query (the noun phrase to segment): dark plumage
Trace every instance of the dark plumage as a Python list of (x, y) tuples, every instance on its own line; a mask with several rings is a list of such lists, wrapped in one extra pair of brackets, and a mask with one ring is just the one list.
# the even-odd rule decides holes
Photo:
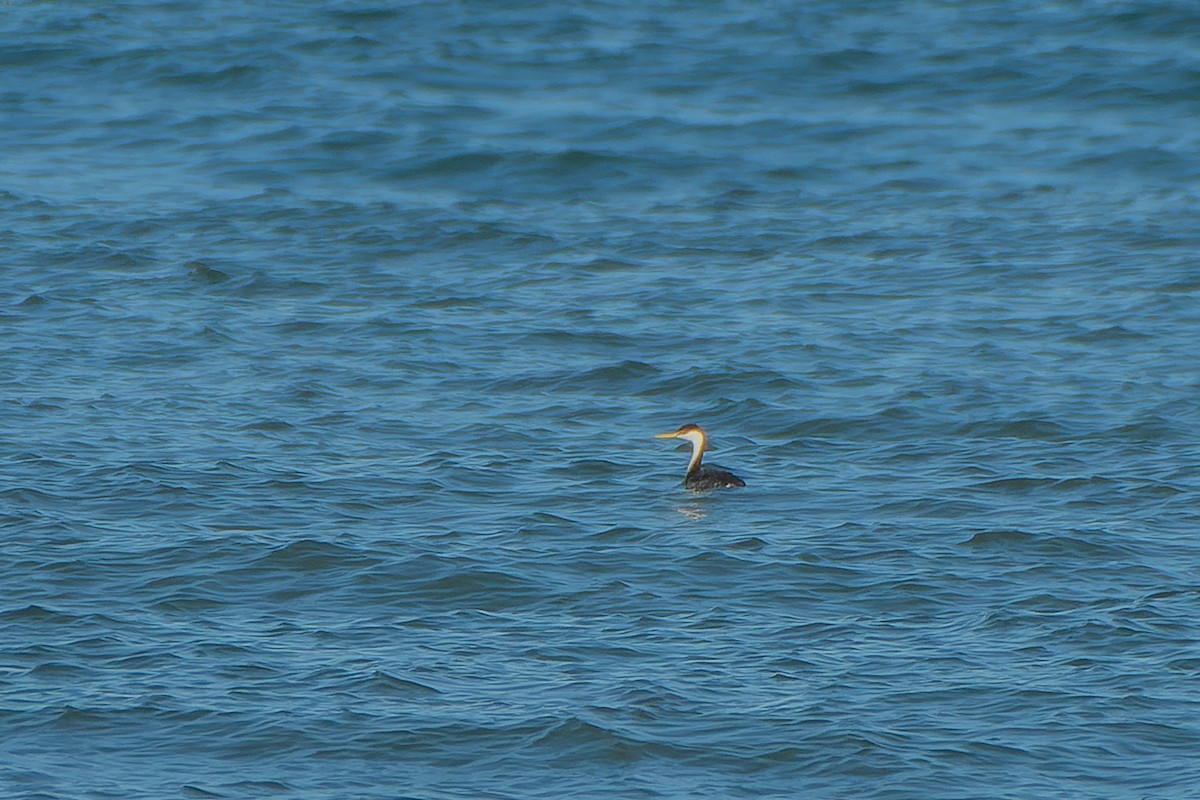
[(728, 471), (715, 466), (701, 466), (687, 473), (684, 482), (686, 488), (694, 490), (704, 490), (718, 488), (744, 487), (746, 485), (744, 481)]
[(674, 432), (657, 434), (655, 438), (683, 438), (692, 443), (693, 450), (684, 481), (684, 487), (696, 491), (720, 488), (744, 487), (745, 482), (727, 470), (714, 466), (702, 466), (701, 462), (707, 442), (706, 434), (698, 425), (686, 424)]

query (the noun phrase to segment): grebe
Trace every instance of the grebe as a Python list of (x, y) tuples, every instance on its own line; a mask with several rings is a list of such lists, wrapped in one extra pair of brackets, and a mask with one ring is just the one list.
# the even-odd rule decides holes
[(701, 466), (701, 462), (706, 446), (706, 435), (700, 427), (694, 424), (685, 424), (674, 432), (657, 434), (655, 438), (681, 438), (691, 442), (693, 449), (684, 482), (686, 489), (701, 490), (720, 488), (743, 487), (745, 482), (728, 471), (714, 466)]

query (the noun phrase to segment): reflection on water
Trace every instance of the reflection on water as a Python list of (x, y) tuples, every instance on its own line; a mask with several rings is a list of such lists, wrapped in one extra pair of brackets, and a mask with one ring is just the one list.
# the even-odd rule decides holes
[(708, 516), (708, 512), (699, 497), (683, 505), (677, 507), (676, 511), (690, 520), (695, 521), (701, 520)]

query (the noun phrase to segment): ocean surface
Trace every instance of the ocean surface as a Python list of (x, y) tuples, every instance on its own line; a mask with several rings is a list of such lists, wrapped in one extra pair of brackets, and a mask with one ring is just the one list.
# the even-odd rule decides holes
[[(689, 2), (13, 2), (0, 14), (0, 798), (588, 799), (765, 798), (1199, 798), (1200, 790), (1200, 5), (1143, 1)], [(712, 460), (744, 477), (747, 488), (693, 495), (680, 486), (688, 451), (653, 435), (692, 422), (709, 430)]]

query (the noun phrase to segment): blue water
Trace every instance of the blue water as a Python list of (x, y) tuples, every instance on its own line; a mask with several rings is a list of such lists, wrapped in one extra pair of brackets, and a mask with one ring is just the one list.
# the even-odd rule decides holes
[[(1200, 259), (1200, 11), (1193, 4), (984, 2), (299, 4), (9, 2), (0, 21), (0, 798), (39, 798), (1187, 798), (1200, 787)], [(747, 488), (693, 496), (680, 486), (687, 453), (652, 435), (691, 421), (707, 427), (715, 460), (744, 477)]]

